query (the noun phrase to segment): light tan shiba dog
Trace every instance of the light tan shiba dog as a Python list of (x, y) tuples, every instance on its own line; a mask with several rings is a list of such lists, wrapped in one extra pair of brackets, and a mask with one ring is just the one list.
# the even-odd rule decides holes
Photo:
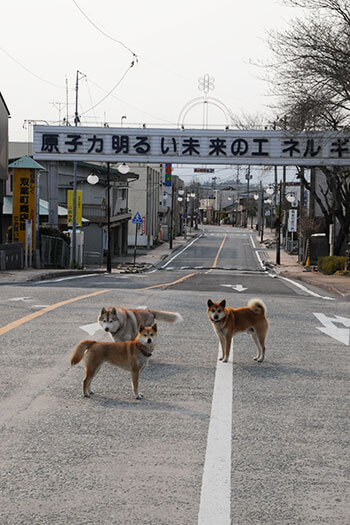
[(226, 307), (226, 301), (214, 302), (209, 299), (207, 303), (207, 313), (211, 322), (215, 332), (219, 339), (222, 350), (222, 357), (219, 359), (228, 362), (232, 337), (237, 333), (246, 331), (251, 335), (253, 340), (257, 347), (258, 353), (253, 359), (260, 363), (263, 362), (265, 354), (265, 341), (267, 334), (268, 326), (268, 322), (265, 316), (266, 310), (265, 304), (259, 299), (253, 299), (249, 301), (247, 307), (236, 308)]
[(143, 370), (152, 354), (157, 338), (157, 325), (153, 324), (150, 328), (140, 325), (136, 339), (132, 341), (122, 342), (98, 342), (90, 340), (84, 340), (76, 347), (71, 357), (71, 365), (76, 365), (84, 358), (85, 375), (82, 386), (82, 390), (84, 397), (88, 397), (93, 393), (90, 388), (92, 380), (98, 371), (101, 365), (106, 362), (131, 372), (132, 382), (132, 389), (136, 399), (140, 399), (144, 396), (138, 392), (139, 376), (141, 371)]

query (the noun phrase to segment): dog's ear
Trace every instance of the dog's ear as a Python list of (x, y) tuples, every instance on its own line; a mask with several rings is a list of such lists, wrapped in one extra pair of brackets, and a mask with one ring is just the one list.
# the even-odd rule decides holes
[(116, 315), (117, 311), (116, 313), (116, 309), (114, 306), (111, 311), (112, 315)]
[(145, 328), (144, 324), (140, 324), (139, 327), (139, 333), (141, 333), (144, 329)]
[(226, 307), (226, 300), (225, 299), (221, 301), (220, 304), (221, 307), (224, 308)]
[(107, 310), (103, 307), (100, 312), (100, 315), (104, 314), (106, 311)]
[(157, 332), (157, 325), (155, 322), (152, 326), (152, 330), (156, 332)]
[(211, 301), (210, 298), (207, 302), (207, 306), (210, 307), (213, 305), (212, 299)]

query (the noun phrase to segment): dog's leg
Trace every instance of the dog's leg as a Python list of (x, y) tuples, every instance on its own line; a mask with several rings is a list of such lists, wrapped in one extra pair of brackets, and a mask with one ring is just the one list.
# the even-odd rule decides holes
[(257, 347), (258, 351), (258, 353), (253, 359), (260, 363), (264, 361), (265, 353), (265, 336), (260, 332), (257, 333), (254, 329), (254, 332), (252, 333), (252, 337)]
[(233, 336), (227, 335), (224, 340), (225, 342), (225, 356), (223, 360), (223, 362), (227, 362), (229, 358), (230, 349), (231, 345), (232, 337)]
[(133, 370), (132, 373), (132, 389), (136, 400), (139, 400), (143, 398), (143, 396), (142, 394), (138, 392), (139, 373), (139, 370)]
[(222, 352), (222, 357), (219, 358), (219, 360), (224, 360), (225, 356), (225, 346), (226, 342), (225, 341), (225, 337), (223, 336), (219, 336), (219, 339)]
[(262, 362), (264, 361), (265, 353), (265, 344), (266, 332), (258, 331), (257, 334), (258, 339), (260, 344), (261, 350), (260, 356), (257, 362)]
[(261, 354), (261, 349), (258, 337), (255, 331), (255, 330), (251, 332), (251, 336), (257, 348), (257, 354), (253, 359), (258, 362)]
[(86, 365), (85, 370), (85, 375), (82, 386), (82, 392), (84, 397), (90, 397), (90, 394), (93, 394), (90, 389), (91, 382), (97, 371), (97, 369), (95, 368), (87, 367)]

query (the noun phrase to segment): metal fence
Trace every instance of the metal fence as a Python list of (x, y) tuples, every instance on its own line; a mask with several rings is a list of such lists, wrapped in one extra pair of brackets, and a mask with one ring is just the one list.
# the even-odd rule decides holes
[(0, 244), (0, 270), (4, 270), (23, 269), (24, 265), (24, 244), (20, 242), (16, 243)]
[(58, 237), (47, 236), (41, 235), (41, 261), (42, 267), (47, 268), (68, 268), (70, 263), (70, 248), (69, 244), (62, 239)]

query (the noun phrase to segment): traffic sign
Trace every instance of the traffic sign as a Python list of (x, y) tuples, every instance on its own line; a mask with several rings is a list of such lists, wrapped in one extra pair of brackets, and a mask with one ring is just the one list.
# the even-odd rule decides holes
[(139, 212), (136, 212), (136, 213), (132, 219), (132, 223), (137, 224), (142, 224), (142, 218)]

